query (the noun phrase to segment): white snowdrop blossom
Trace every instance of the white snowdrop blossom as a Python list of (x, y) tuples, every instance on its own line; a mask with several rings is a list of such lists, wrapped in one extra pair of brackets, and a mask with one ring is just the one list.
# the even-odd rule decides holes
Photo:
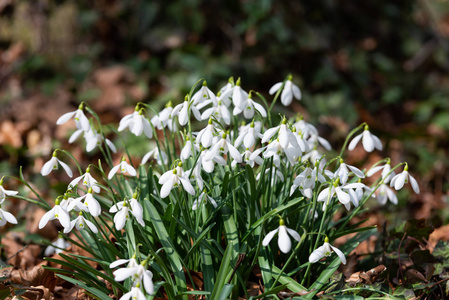
[(408, 166), (407, 162), (402, 173), (398, 174), (391, 179), (390, 186), (395, 188), (397, 190), (401, 189), (404, 185), (406, 183), (410, 180), (410, 183), (414, 192), (418, 195), (420, 193), (420, 189), (418, 184), (414, 177), (408, 173)]
[(236, 83), (233, 87), (230, 87), (222, 91), (221, 94), (222, 99), (226, 99), (231, 98), (233, 103), (234, 107), (239, 107), (241, 106), (243, 102), (245, 102), (248, 97), (248, 93), (242, 89), (240, 85), (241, 81), (239, 77)]
[(231, 123), (231, 115), (228, 108), (224, 103), (225, 103), (225, 101), (219, 100), (216, 105), (212, 102), (214, 105), (211, 107), (206, 109), (201, 115), (201, 119), (204, 120), (208, 119), (212, 117), (219, 121), (223, 120), (225, 124), (230, 125)]
[(44, 176), (47, 176), (51, 171), (59, 169), (58, 168), (58, 164), (60, 164), (63, 168), (69, 177), (71, 177), (74, 175), (73, 174), (69, 166), (63, 162), (59, 160), (56, 156), (56, 151), (57, 153), (56, 149), (53, 153), (52, 157), (49, 161), (44, 164), (41, 170), (41, 174)]
[(210, 147), (212, 144), (214, 134), (216, 131), (213, 125), (213, 120), (210, 118), (206, 127), (199, 132), (196, 138), (196, 142), (199, 143), (200, 143), (206, 148)]
[(129, 211), (134, 216), (136, 220), (141, 226), (145, 226), (143, 218), (143, 209), (141, 205), (136, 198), (137, 198), (137, 193), (134, 193), (133, 197), (128, 202), (127, 200), (119, 202), (112, 206), (109, 211), (111, 213), (116, 213), (114, 217), (114, 223), (117, 230), (122, 230), (126, 222), (129, 218)]
[(169, 194), (172, 189), (177, 187), (181, 184), (185, 191), (191, 195), (195, 195), (195, 191), (182, 167), (182, 163), (179, 163), (177, 167), (162, 174), (160, 178), (158, 183), (162, 185), (160, 195), (162, 198), (166, 198)]
[(298, 145), (296, 137), (288, 127), (287, 124), (287, 119), (285, 118), (284, 117), (280, 125), (269, 129), (263, 134), (262, 143), (264, 143), (270, 140), (274, 135), (274, 134), (278, 133), (278, 141), (283, 149), (287, 149), (290, 145), (293, 147), (295, 152), (300, 154), (300, 146)]
[(320, 169), (316, 165), (314, 169), (309, 167), (305, 168), (304, 171), (299, 174), (295, 179), (291, 187), (290, 192), (290, 197), (298, 187), (299, 187), (302, 194), (308, 198), (312, 198), (313, 190), (316, 184), (316, 180), (322, 183), (326, 182), (325, 177), (321, 173)]
[(151, 122), (155, 128), (161, 130), (165, 127), (169, 127), (167, 128), (172, 132), (176, 131), (177, 129), (176, 123), (172, 117), (173, 108), (172, 105), (171, 101), (169, 101), (164, 109), (160, 112), (151, 118)]
[(55, 200), (55, 206), (50, 210), (43, 215), (39, 223), (39, 229), (41, 229), (46, 226), (49, 221), (56, 219), (58, 219), (61, 224), (64, 228), (66, 228), (70, 227), (70, 219), (69, 215), (66, 210), (65, 210), (60, 206), (60, 202), (59, 197)]
[(153, 275), (151, 271), (145, 269), (144, 265), (146, 264), (146, 260), (141, 263), (141, 264), (133, 266), (129, 266), (125, 268), (121, 268), (113, 272), (114, 277), (115, 281), (120, 282), (118, 281), (123, 281), (130, 277), (135, 285), (140, 285), (142, 282), (145, 290), (148, 294), (154, 294), (154, 286), (152, 281)]
[(52, 242), (45, 250), (44, 252), (44, 256), (49, 256), (54, 253), (58, 254), (62, 252), (71, 245), (61, 236), (59, 236), (56, 241)]
[(0, 227), (5, 225), (8, 222), (12, 224), (16, 224), (18, 223), (16, 217), (15, 219), (14, 215), (9, 212), (6, 211), (1, 208), (2, 206), (1, 202), (0, 205)]
[(325, 188), (320, 192), (318, 196), (317, 201), (324, 202), (323, 211), (325, 210), (329, 202), (332, 197), (336, 196), (339, 202), (344, 205), (347, 210), (350, 210), (350, 206), (351, 198), (347, 190), (346, 192), (343, 190), (354, 189), (365, 185), (361, 183), (351, 183), (344, 185), (339, 186), (341, 179), (337, 178), (330, 187)]
[(220, 155), (220, 156), (228, 153), (229, 151), (230, 156), (238, 163), (242, 163), (242, 157), (239, 151), (233, 146), (228, 137), (226, 133), (223, 133), (221, 138), (207, 153), (204, 157), (205, 160), (208, 161), (212, 160), (216, 155)]
[(91, 222), (83, 217), (83, 213), (82, 211), (79, 212), (79, 216), (75, 219), (71, 221), (69, 226), (64, 228), (64, 233), (66, 234), (70, 232), (75, 226), (77, 230), (82, 230), (86, 228), (86, 225), (92, 232), (97, 233), (98, 233), (98, 230), (96, 226)]
[(188, 122), (189, 118), (189, 110), (190, 110), (198, 121), (201, 121), (201, 114), (199, 110), (196, 106), (192, 104), (192, 101), (189, 101), (189, 99), (187, 95), (184, 102), (175, 106), (172, 112), (172, 117), (177, 116), (178, 116), (178, 121), (181, 126), (185, 126)]
[(82, 175), (72, 180), (69, 184), (69, 188), (72, 189), (81, 181), (84, 186), (88, 188), (92, 188), (95, 193), (99, 193), (100, 191), (100, 187), (98, 184), (97, 180), (94, 179), (90, 173), (90, 167), (86, 168), (86, 172)]
[(10, 190), (6, 190), (3, 186), (3, 179), (1, 179), (0, 182), (0, 204), (4, 202), (6, 198), (6, 196), (13, 196), (18, 194), (18, 192), (16, 191)]
[(197, 209), (201, 204), (206, 202), (208, 200), (213, 206), (215, 208), (218, 206), (216, 202), (213, 198), (208, 195), (207, 195), (205, 191), (203, 191), (200, 195), (194, 202), (192, 206), (192, 210), (197, 210)]
[[(291, 104), (293, 97), (297, 99), (297, 100), (301, 100), (301, 92), (298, 86), (292, 83), (292, 77), (290, 74), (287, 80), (284, 85), (281, 95), (281, 103), (285, 106), (287, 106)], [(270, 88), (269, 93), (271, 95), (275, 94), (282, 86), (283, 82), (278, 82)]]
[(85, 132), (84, 133), (84, 138), (86, 142), (86, 151), (89, 152), (93, 151), (96, 147), (100, 146), (104, 140), (106, 144), (113, 153), (114, 153), (118, 152), (114, 144), (109, 139), (105, 138), (99, 133), (95, 130), (91, 129), (89, 131)]
[(334, 175), (334, 179), (335, 177), (339, 177), (342, 184), (345, 184), (348, 180), (350, 171), (351, 171), (359, 178), (365, 178), (365, 176), (363, 172), (359, 169), (353, 166), (345, 164), (343, 160), (344, 159), (340, 159), (340, 164), (339, 168), (335, 171)]
[[(101, 207), (98, 201), (93, 197), (92, 192), (93, 188), (89, 188), (88, 193), (73, 200), (67, 207), (67, 211), (71, 211), (74, 207), (76, 207), (80, 210), (87, 212), (89, 212), (92, 216), (96, 217), (100, 215), (101, 213)], [(81, 203), (82, 200), (84, 200), (84, 203)]]
[(85, 115), (83, 111), (83, 104), (80, 104), (78, 109), (75, 111), (67, 113), (63, 115), (57, 120), (56, 124), (59, 125), (66, 123), (67, 121), (73, 117), (74, 117), (76, 126), (79, 129), (81, 129), (86, 132), (90, 130), (90, 126), (88, 118)]
[(235, 147), (239, 147), (243, 141), (244, 148), (251, 148), (255, 145), (258, 138), (260, 139), (264, 136), (260, 133), (261, 131), (262, 125), (260, 121), (256, 122), (252, 121), (250, 124), (239, 127), (239, 134), (234, 144)]
[(377, 191), (377, 199), (379, 204), (384, 205), (386, 204), (389, 199), (393, 204), (397, 205), (398, 204), (398, 200), (396, 195), (394, 192), (387, 184), (383, 183), (379, 186), (379, 187)]
[(129, 175), (134, 177), (138, 174), (137, 173), (134, 167), (127, 163), (125, 158), (123, 156), (121, 160), (121, 161), (118, 165), (113, 167), (110, 171), (108, 175), (108, 179), (111, 180), (112, 178), (119, 170), (123, 173), (127, 172)]
[(283, 219), (280, 219), (278, 228), (274, 230), (269, 232), (265, 237), (262, 242), (262, 244), (265, 248), (270, 242), (275, 234), (279, 232), (278, 241), (278, 245), (281, 252), (286, 253), (290, 252), (291, 248), (291, 239), (290, 241), (289, 235), (293, 237), (296, 241), (300, 242), (301, 240), (299, 233), (292, 229), (286, 227)]
[(143, 108), (139, 109), (137, 105), (133, 114), (129, 114), (122, 118), (119, 124), (118, 131), (120, 132), (127, 128), (131, 131), (134, 135), (139, 136), (143, 133), (149, 138), (153, 138), (153, 130), (150, 123), (147, 118), (143, 114), (144, 110)]
[(372, 152), (375, 149), (382, 150), (383, 148), (382, 144), (379, 138), (374, 135), (370, 133), (368, 125), (365, 125), (363, 133), (360, 134), (353, 138), (348, 147), (349, 152), (350, 151), (354, 150), (359, 141), (362, 139), (363, 148), (368, 152)]
[(185, 143), (180, 153), (180, 157), (181, 161), (184, 161), (193, 156), (192, 149), (193, 146), (189, 136), (187, 135), (185, 138)]
[(157, 164), (160, 165), (165, 164), (165, 166), (168, 162), (168, 158), (167, 154), (163, 151), (159, 151), (159, 150), (157, 147), (155, 148), (147, 153), (146, 153), (142, 159), (141, 164), (142, 165), (146, 164), (150, 158), (152, 158), (156, 159)]
[(195, 105), (202, 104), (204, 101), (209, 100), (213, 102), (217, 102), (215, 94), (207, 87), (207, 82), (205, 81), (203, 81), (202, 86), (192, 97), (193, 105)]
[[(257, 149), (253, 152), (251, 152), (247, 147), (246, 149), (242, 154), (242, 156), (243, 162), (249, 165), (253, 168), (256, 162), (258, 165), (262, 165), (263, 163), (263, 159), (259, 156), (265, 147)], [(233, 167), (235, 167), (237, 163), (235, 160), (231, 163), (232, 168)]]
[(367, 176), (369, 177), (373, 175), (379, 171), (382, 170), (381, 176), (383, 180), (384, 183), (386, 183), (390, 182), (392, 178), (396, 175), (394, 171), (393, 170), (390, 174), (391, 168), (390, 159), (388, 159), (386, 164), (382, 166), (377, 166), (373, 167), (367, 172)]
[(326, 237), (323, 245), (319, 247), (312, 252), (309, 257), (309, 261), (310, 263), (314, 263), (318, 262), (321, 258), (326, 257), (324, 256), (328, 257), (331, 255), (332, 251), (334, 251), (340, 259), (343, 264), (345, 265), (346, 263), (346, 259), (342, 251), (335, 247), (330, 244), (329, 243), (329, 239)]
[(252, 94), (250, 91), (250, 94), (241, 102), (239, 106), (235, 106), (233, 110), (233, 115), (237, 115), (243, 112), (244, 117), (248, 119), (250, 119), (254, 117), (255, 111), (258, 111), (263, 118), (267, 117), (267, 113), (266, 111), (262, 105), (252, 100)]

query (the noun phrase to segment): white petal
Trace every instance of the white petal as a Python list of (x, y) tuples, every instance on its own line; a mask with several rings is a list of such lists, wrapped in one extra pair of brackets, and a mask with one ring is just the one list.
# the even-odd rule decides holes
[(64, 228), (70, 227), (70, 218), (68, 213), (62, 208), (58, 206), (54, 206), (59, 208), (60, 209), (56, 208), (55, 213), (58, 214), (58, 218), (61, 224)]
[(136, 274), (137, 268), (138, 267), (130, 267), (128, 268), (121, 268), (113, 272), (114, 277), (115, 281), (122, 281), (131, 276), (135, 274)]
[(169, 194), (171, 190), (172, 189), (174, 184), (173, 180), (169, 180), (163, 184), (161, 188), (160, 194), (161, 198), (166, 198)]
[(12, 224), (17, 224), (17, 220), (11, 213), (1, 209), (0, 210), (2, 212), (3, 216), (6, 220), (7, 221)]
[(325, 251), (324, 246), (325, 245), (321, 246), (312, 252), (309, 257), (309, 261), (310, 263), (314, 263), (320, 260), (320, 259), (324, 257)]
[(265, 118), (267, 115), (267, 113), (263, 106), (261, 104), (254, 102), (253, 103), (254, 107), (261, 115), (261, 116)]
[(70, 112), (65, 114), (58, 118), (57, 122), (55, 123), (58, 125), (64, 124), (65, 123), (71, 118), (75, 115), (76, 111), (72, 111), (74, 112)]
[(274, 230), (269, 232), (265, 237), (262, 242), (262, 244), (264, 247), (268, 245), (274, 236), (279, 230), (279, 228), (278, 228)]
[(124, 229), (123, 228), (126, 222), (128, 213), (128, 209), (127, 208), (123, 208), (123, 209), (116, 213), (116, 214), (114, 217), (115, 228), (118, 230)]
[(353, 138), (353, 139), (350, 143), (348, 147), (348, 150), (351, 151), (353, 150), (362, 137), (363, 136), (363, 132), (362, 134), (360, 134)]
[(189, 180), (186, 179), (182, 177), (179, 177), (180, 180), (183, 186), (185, 191), (190, 194), (193, 195), (195, 195), (195, 191)]
[(54, 208), (52, 208), (52, 209), (44, 214), (41, 219), (39, 223), (39, 229), (41, 229), (46, 226), (49, 221), (54, 219)]
[(287, 233), (286, 226), (284, 225), (280, 225), (279, 228), (278, 245), (280, 250), (284, 253), (288, 253), (291, 249), (291, 241)]
[(292, 89), (294, 97), (298, 100), (302, 99), (301, 98), (301, 92), (299, 88), (299, 87), (294, 84), (292, 84)]
[(361, 178), (365, 178), (365, 176), (361, 170), (353, 166), (347, 165), (350, 170), (358, 177)]
[(367, 152), (372, 152), (374, 149), (374, 141), (369, 131), (368, 130), (364, 130), (363, 135), (362, 143), (364, 148)]
[(279, 82), (275, 84), (270, 88), (269, 93), (271, 95), (272, 95), (278, 91), (276, 90), (279, 90), (282, 85), (282, 82)]
[(73, 174), (69, 166), (63, 162), (58, 159), (57, 161), (59, 162), (66, 172), (69, 177), (72, 177), (73, 175)]
[(119, 259), (119, 260), (112, 262), (109, 266), (109, 268), (114, 268), (120, 265), (122, 265), (129, 262), (129, 259)]
[(288, 233), (297, 241), (299, 242), (301, 241), (301, 237), (300, 237), (299, 233), (292, 229), (288, 228), (286, 228)]
[(130, 174), (128, 175), (135, 176), (137, 175), (137, 173), (134, 167), (133, 167), (129, 164), (126, 163), (125, 165), (126, 171)]
[(345, 266), (346, 263), (346, 259), (343, 253), (337, 248), (331, 245), (330, 246), (335, 253), (337, 254), (341, 261)]
[(404, 171), (393, 178), (394, 179), (396, 179), (394, 183), (394, 188), (397, 190), (401, 189), (404, 185), (408, 175), (408, 174), (409, 173)]
[[(148, 270), (144, 272), (143, 277), (143, 282), (145, 290), (150, 295), (154, 293), (154, 286), (152, 280), (152, 273)], [(150, 272), (151, 276), (149, 274)]]
[(110, 171), (108, 175), (108, 179), (111, 180), (114, 175), (116, 174), (120, 167), (120, 163), (119, 165), (113, 167)]
[(336, 187), (335, 190), (337, 194), (338, 199), (342, 204), (346, 204), (350, 202), (350, 196), (346, 193), (341, 190), (340, 187)]
[(228, 149), (232, 158), (239, 163), (243, 162), (242, 161), (242, 157), (238, 150), (232, 145), (230, 144), (228, 144)]
[(79, 129), (75, 131), (70, 137), (68, 141), (68, 143), (72, 143), (79, 138), (79, 136), (83, 133), (84, 133), (83, 129)]
[(409, 173), (409, 177), (411, 185), (416, 194), (419, 194), (420, 193), (420, 189), (418, 184), (414, 177), (412, 177)]
[(53, 169), (56, 163), (57, 163), (56, 158), (57, 157), (52, 157), (49, 161), (44, 164), (41, 170), (41, 174), (44, 176), (47, 176)]
[(92, 232), (97, 233), (98, 233), (98, 229), (96, 227), (93, 223), (86, 219), (85, 220), (85, 221), (87, 225), (90, 229)]
[(367, 174), (367, 177), (369, 177), (376, 173), (385, 167), (383, 166), (375, 166), (377, 167), (373, 167), (367, 172), (366, 176)]

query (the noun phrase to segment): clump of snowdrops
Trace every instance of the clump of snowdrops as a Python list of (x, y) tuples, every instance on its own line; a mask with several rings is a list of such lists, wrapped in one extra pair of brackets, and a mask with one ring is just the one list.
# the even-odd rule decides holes
[[(81, 103), (76, 111), (65, 113), (56, 123), (74, 122), (76, 130), (68, 141), (72, 143), (83, 137), (87, 152), (101, 151), (103, 160), (86, 162), (77, 162), (68, 149), (56, 149), (41, 171), (43, 177), (52, 172), (65, 173), (69, 177), (77, 176), (67, 186), (67, 191), (48, 204), (25, 180), (21, 173), (19, 180), (36, 194), (35, 200), (3, 188), (3, 177), (0, 183), (0, 205), (9, 197), (16, 197), (30, 201), (48, 210), (39, 223), (40, 229), (53, 221), (62, 225), (59, 238), (44, 253), (49, 256), (56, 250), (63, 260), (46, 257), (72, 270), (52, 269), (61, 277), (80, 286), (96, 298), (147, 299), (164, 296), (170, 299), (185, 299), (194, 294), (208, 299), (249, 298), (246, 286), (259, 268), (264, 287), (264, 294), (255, 298), (274, 297), (281, 291), (310, 298), (324, 288), (328, 279), (358, 244), (376, 231), (374, 227), (364, 227), (350, 222), (353, 217), (367, 209), (363, 205), (374, 196), (382, 205), (388, 202), (397, 203), (395, 192), (409, 182), (415, 192), (419, 193), (418, 183), (408, 172), (407, 162), (391, 167), (389, 157), (381, 160), (365, 171), (344, 162), (355, 147), (362, 147), (368, 152), (382, 149), (382, 142), (370, 132), (366, 123), (350, 131), (338, 157), (325, 156), (332, 146), (319, 134), (318, 129), (298, 115), (274, 116), (273, 111), (279, 99), (284, 107), (301, 98), (301, 93), (290, 76), (270, 88), (271, 104), (259, 92), (243, 90), (240, 79), (232, 79), (216, 93), (208, 88), (206, 81), (200, 80), (180, 104), (173, 106), (171, 101), (158, 112), (147, 103), (138, 103), (133, 113), (122, 117), (118, 129), (102, 125), (98, 116), (86, 103)], [(128, 156), (126, 140), (131, 133), (154, 148), (141, 158)], [(71, 242), (91, 254), (90, 258), (62, 252)], [(0, 207), (0, 225), (17, 222), (16, 217)], [(336, 238), (358, 232), (339, 249), (333, 245)], [(200, 272), (203, 280), (201, 284), (192, 279), (192, 271)], [(379, 176), (371, 186), (364, 184), (365, 177)], [(101, 268), (93, 269), (89, 261), (97, 262)], [(337, 220), (333, 216), (342, 211), (341, 218)], [(403, 169), (402, 173), (394, 174), (399, 167)], [(105, 136), (114, 138), (115, 144)]]

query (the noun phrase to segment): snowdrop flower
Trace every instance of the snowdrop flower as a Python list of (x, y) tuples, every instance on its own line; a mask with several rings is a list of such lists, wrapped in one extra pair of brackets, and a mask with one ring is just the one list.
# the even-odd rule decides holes
[(409, 174), (408, 169), (408, 165), (406, 162), (403, 172), (394, 176), (390, 183), (390, 186), (393, 187), (397, 190), (401, 189), (404, 185), (406, 183), (410, 180), (410, 185), (411, 183), (412, 188), (416, 194), (419, 194), (420, 192), (419, 186), (416, 180)]
[(200, 205), (208, 200), (214, 207), (215, 208), (218, 206), (216, 202), (213, 198), (208, 195), (207, 195), (205, 191), (203, 191), (200, 195), (194, 202), (192, 206), (192, 210), (196, 210)]
[(44, 164), (41, 170), (41, 174), (44, 176), (46, 176), (53, 170), (57, 170), (58, 168), (58, 164), (60, 164), (63, 168), (69, 177), (71, 177), (74, 175), (73, 174), (69, 166), (63, 162), (59, 160), (56, 156), (57, 149), (53, 153), (52, 157), (49, 161)]
[(204, 158), (207, 162), (208, 161), (212, 160), (216, 155), (221, 155), (229, 153), (232, 158), (239, 163), (243, 162), (242, 161), (242, 157), (240, 153), (231, 143), (226, 133), (222, 133), (222, 137), (208, 152)]
[(141, 226), (145, 226), (143, 218), (143, 209), (141, 205), (136, 198), (138, 197), (137, 193), (134, 193), (132, 199), (119, 202), (111, 207), (109, 211), (111, 213), (116, 213), (114, 217), (114, 221), (116, 229), (119, 230), (123, 229), (126, 222), (129, 218), (129, 212), (131, 207), (131, 212)]
[(188, 122), (189, 118), (189, 110), (194, 113), (195, 118), (199, 121), (201, 121), (201, 115), (199, 110), (196, 106), (195, 107), (189, 99), (187, 95), (184, 102), (175, 106), (175, 107), (172, 112), (172, 117), (177, 116), (178, 116), (178, 121), (181, 126), (185, 126)]
[(263, 157), (266, 158), (273, 157), (273, 162), (277, 168), (280, 168), (280, 164), (281, 160), (280, 155), (284, 152), (288, 160), (291, 165), (295, 165), (298, 161), (298, 158), (301, 154), (300, 149), (294, 146), (290, 145), (286, 148), (283, 148), (279, 140), (279, 138), (275, 139), (277, 140), (272, 141), (267, 145), (266, 150), (263, 154)]
[(108, 175), (108, 179), (111, 180), (114, 175), (120, 170), (123, 173), (127, 172), (129, 175), (134, 177), (138, 174), (137, 173), (134, 167), (127, 163), (125, 157), (122, 157), (121, 161), (118, 165), (113, 167), (110, 171)]
[[(93, 188), (89, 188), (88, 193), (82, 196), (75, 199), (68, 205), (67, 210), (70, 211), (75, 207), (83, 211), (88, 212), (93, 216), (96, 217), (100, 215), (101, 213), (101, 207), (98, 201), (93, 197), (92, 192)], [(84, 199), (84, 203), (80, 202)]]
[(136, 300), (146, 300), (146, 298), (140, 288), (140, 284), (137, 285), (130, 288), (132, 289), (127, 293), (123, 294), (123, 296), (118, 300), (127, 300), (131, 299)]
[(389, 199), (393, 204), (397, 205), (398, 204), (398, 200), (396, 195), (394, 192), (387, 184), (384, 183), (380, 185), (377, 191), (377, 199), (380, 205), (385, 205)]
[(396, 175), (394, 171), (390, 173), (391, 169), (390, 159), (387, 159), (387, 163), (385, 165), (381, 166), (372, 167), (367, 173), (368, 178), (380, 170), (382, 170), (381, 176), (384, 181), (384, 183), (386, 183), (390, 182), (392, 178)]
[(223, 120), (225, 124), (230, 125), (231, 121), (231, 116), (229, 110), (225, 104), (224, 105), (225, 101), (219, 100), (215, 106), (215, 104), (211, 107), (205, 110), (201, 115), (201, 119), (204, 120), (208, 119), (212, 117), (219, 121)]
[(44, 256), (49, 256), (54, 253), (58, 254), (62, 252), (71, 245), (60, 235), (59, 235), (57, 240), (53, 242), (46, 248), (44, 252)]
[(8, 190), (4, 189), (3, 184), (3, 177), (0, 181), (0, 204), (3, 203), (6, 198), (6, 196), (13, 196), (19, 193), (16, 191)]
[(1, 208), (2, 204), (0, 202), (0, 227), (5, 225), (8, 222), (12, 224), (16, 224), (18, 223), (17, 220), (11, 213), (6, 211)]
[(60, 202), (59, 197), (55, 200), (55, 206), (49, 211), (43, 215), (39, 223), (39, 229), (41, 229), (46, 226), (49, 221), (56, 219), (58, 219), (61, 224), (64, 228), (66, 228), (70, 227), (70, 218), (68, 213), (60, 206)]
[[(281, 94), (281, 103), (285, 106), (287, 106), (291, 104), (293, 97), (297, 99), (297, 100), (301, 100), (301, 92), (298, 86), (292, 83), (291, 79), (293, 78), (290, 74), (285, 84)], [(272, 95), (278, 91), (282, 86), (283, 82), (279, 82), (274, 85), (273, 85), (269, 91), (269, 94)]]
[[(66, 192), (63, 197), (63, 199), (60, 203), (60, 205), (65, 211), (70, 212), (73, 208), (70, 210), (68, 210), (68, 207), (73, 203), (77, 201), (75, 198), (71, 197), (69, 197), (69, 193), (67, 192)], [(75, 206), (76, 209), (74, 209), (78, 211), (80, 210), (79, 208)]]
[(212, 145), (213, 137), (214, 134), (216, 130), (215, 129), (212, 124), (213, 124), (213, 122), (212, 118), (210, 118), (206, 127), (199, 132), (196, 138), (196, 142), (199, 143), (200, 143), (206, 148), (210, 147)]
[(215, 94), (207, 87), (207, 82), (205, 81), (203, 81), (202, 86), (199, 91), (196, 92), (192, 97), (193, 105), (195, 105), (195, 106), (202, 103), (206, 100), (210, 100), (213, 102), (217, 102)]
[(146, 164), (149, 159), (152, 158), (156, 159), (158, 165), (167, 164), (168, 162), (168, 157), (167, 155), (164, 151), (160, 151), (159, 153), (159, 149), (157, 147), (150, 151), (146, 154), (144, 156), (142, 159), (141, 164), (142, 165)]
[(278, 228), (268, 233), (263, 240), (262, 244), (264, 247), (268, 245), (276, 233), (279, 232), (278, 243), (279, 248), (281, 252), (286, 253), (288, 253), (291, 249), (291, 241), (289, 237), (289, 235), (299, 242), (301, 241), (301, 237), (300, 237), (299, 233), (292, 229), (286, 227), (283, 219), (280, 219)]
[(343, 159), (340, 158), (340, 164), (339, 168), (335, 171), (334, 175), (334, 179), (335, 177), (339, 177), (342, 184), (346, 183), (348, 179), (350, 171), (351, 171), (359, 178), (365, 178), (365, 176), (361, 170), (353, 166), (345, 164), (343, 160)]
[(158, 183), (162, 185), (160, 195), (162, 198), (166, 198), (169, 194), (172, 189), (178, 187), (180, 183), (181, 183), (185, 191), (190, 194), (195, 196), (195, 191), (188, 178), (184, 172), (182, 168), (182, 163), (180, 162), (177, 167), (162, 174), (160, 178)]
[(287, 119), (284, 117), (280, 125), (269, 129), (263, 134), (262, 143), (264, 143), (271, 139), (274, 135), (274, 134), (278, 133), (278, 140), (282, 148), (285, 149), (289, 147), (289, 145), (293, 146), (297, 151), (295, 152), (299, 152), (300, 148), (298, 144), (295, 136), (287, 126)]
[(354, 149), (360, 140), (361, 138), (364, 149), (368, 152), (372, 152), (375, 149), (382, 150), (383, 147), (381, 142), (378, 137), (370, 133), (368, 125), (365, 125), (363, 133), (360, 134), (355, 137), (354, 138), (350, 143), (348, 147), (349, 152), (350, 151), (354, 150)]
[(325, 210), (329, 202), (332, 197), (336, 196), (339, 202), (344, 205), (347, 210), (350, 210), (350, 206), (351, 198), (348, 192), (342, 190), (353, 189), (365, 186), (361, 183), (352, 183), (340, 186), (340, 178), (337, 178), (330, 187), (323, 189), (318, 196), (317, 201), (324, 202), (323, 211)]
[(145, 290), (148, 294), (154, 294), (154, 286), (152, 281), (153, 275), (151, 271), (145, 269), (144, 265), (147, 263), (147, 259), (139, 265), (123, 268), (121, 268), (113, 272), (114, 278), (117, 282), (126, 280), (127, 278), (132, 277), (133, 282), (137, 285), (142, 282), (144, 286)]
[(67, 113), (63, 115), (57, 120), (56, 124), (59, 125), (66, 123), (67, 121), (73, 117), (74, 117), (76, 126), (79, 129), (81, 129), (86, 132), (89, 131), (90, 127), (89, 121), (85, 115), (84, 116), (83, 108), (83, 104), (80, 104), (77, 110), (72, 112)]
[(261, 122), (254, 122), (254, 119), (250, 124), (243, 126), (242, 125), (239, 129), (239, 135), (235, 141), (234, 145), (235, 147), (239, 147), (243, 140), (243, 145), (247, 148), (251, 148), (255, 145), (257, 138), (261, 138), (264, 136), (260, 133), (262, 127)]
[(137, 104), (134, 112), (131, 114), (129, 114), (122, 118), (119, 124), (118, 131), (120, 132), (127, 128), (136, 136), (140, 136), (143, 132), (148, 138), (152, 138), (153, 134), (153, 130), (150, 123), (143, 114), (144, 110), (143, 108), (139, 109)]
[(248, 93), (245, 91), (240, 87), (241, 83), (241, 81), (239, 77), (237, 81), (234, 86), (222, 91), (221, 96), (224, 99), (232, 98), (232, 101), (234, 105), (234, 107), (240, 107), (243, 102), (245, 102), (248, 97)]
[(180, 157), (181, 161), (184, 161), (188, 159), (188, 158), (193, 156), (192, 149), (192, 142), (190, 141), (190, 137), (187, 135), (186, 134), (185, 140), (185, 144), (182, 150), (181, 149)]
[[(251, 152), (247, 147), (246, 149), (242, 154), (243, 162), (249, 165), (253, 168), (256, 162), (258, 165), (262, 165), (263, 163), (263, 159), (259, 156), (265, 147), (258, 149), (253, 152)], [(235, 161), (234, 160), (231, 164), (232, 167), (236, 167), (234, 166), (238, 163)]]
[(321, 173), (316, 163), (315, 169), (308, 167), (296, 177), (290, 190), (290, 197), (298, 187), (300, 187), (301, 193), (308, 198), (312, 198), (312, 190), (315, 186), (317, 180), (322, 183), (326, 182), (325, 177)]
[(309, 138), (308, 137), (313, 135), (318, 136), (318, 132), (317, 128), (313, 125), (303, 120), (303, 116), (300, 116), (293, 125), (296, 129), (297, 131), (302, 133), (303, 134), (305, 139)]
[(73, 189), (78, 183), (78, 182), (82, 181), (83, 185), (88, 188), (92, 188), (95, 193), (99, 193), (100, 192), (100, 188), (97, 181), (90, 174), (90, 167), (86, 168), (86, 172), (82, 175), (76, 178), (69, 183), (69, 189)]
[(114, 144), (109, 139), (105, 138), (99, 133), (95, 130), (91, 129), (89, 131), (85, 132), (84, 133), (84, 138), (86, 142), (86, 152), (90, 152), (96, 148), (96, 147), (101, 145), (102, 141), (104, 140), (106, 144), (113, 153), (114, 153), (118, 152)]
[(246, 99), (241, 102), (239, 106), (235, 106), (233, 111), (233, 115), (237, 115), (243, 112), (244, 117), (248, 119), (250, 119), (254, 117), (255, 111), (258, 111), (263, 118), (267, 117), (267, 113), (263, 106), (252, 100), (252, 94), (251, 91)]
[(156, 115), (152, 117), (151, 122), (155, 128), (161, 130), (165, 127), (169, 127), (167, 128), (172, 132), (176, 131), (177, 129), (176, 124), (173, 119), (172, 116), (173, 109), (171, 101), (169, 101), (164, 109)]
[(128, 259), (118, 259), (118, 260), (111, 263), (109, 267), (111, 268), (111, 269), (124, 264), (127, 263), (129, 264), (127, 266), (128, 268), (137, 266), (138, 264), (135, 258), (136, 258), (135, 254), (132, 258)]
[(345, 266), (346, 262), (346, 259), (342, 251), (335, 247), (330, 244), (329, 243), (329, 239), (326, 237), (323, 245), (318, 248), (311, 253), (309, 257), (309, 262), (311, 263), (315, 263), (325, 256), (328, 257), (330, 256), (332, 251), (333, 251), (337, 254), (341, 261)]
[(88, 220), (83, 217), (83, 212), (81, 211), (80, 210), (79, 215), (75, 220), (71, 221), (69, 226), (63, 229), (65, 234), (70, 232), (75, 226), (77, 230), (82, 230), (86, 228), (86, 225), (92, 232), (97, 233), (98, 233), (98, 230), (94, 224)]

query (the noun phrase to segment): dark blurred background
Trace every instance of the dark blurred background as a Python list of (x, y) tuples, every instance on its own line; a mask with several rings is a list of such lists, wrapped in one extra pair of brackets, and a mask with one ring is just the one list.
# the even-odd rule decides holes
[(331, 0), (297, 1), (251, 0), (217, 1), (184, 0), (164, 1), (84, 0), (74, 1), (38, 0), (34, 1), (0, 0), (0, 159), (0, 173), (17, 173), (18, 164), (38, 171), (53, 149), (67, 139), (67, 126), (56, 127), (55, 121), (63, 113), (74, 110), (81, 101), (87, 101), (101, 116), (105, 123), (115, 123), (139, 101), (151, 102), (159, 109), (169, 98), (176, 104), (199, 78), (205, 78), (216, 91), (232, 76), (242, 78), (242, 87), (247, 90), (253, 89), (265, 94), (274, 83), (283, 80), (290, 72), (303, 93), (303, 100), (292, 105), (294, 111), (305, 113), (307, 120), (320, 124), (320, 132), (335, 145), (341, 146), (348, 131), (362, 122), (368, 122), (372, 131), (385, 143), (385, 151), (369, 156), (362, 151), (354, 151), (352, 158), (366, 167), (389, 154), (394, 163), (409, 160), (411, 173), (418, 178), (422, 191), (418, 196), (401, 191), (401, 206), (406, 206), (414, 217), (428, 217), (439, 211), (442, 220), (448, 220), (449, 214), (441, 211), (448, 199), (449, 67), (449, 0), (380, 0), (346, 1)]

